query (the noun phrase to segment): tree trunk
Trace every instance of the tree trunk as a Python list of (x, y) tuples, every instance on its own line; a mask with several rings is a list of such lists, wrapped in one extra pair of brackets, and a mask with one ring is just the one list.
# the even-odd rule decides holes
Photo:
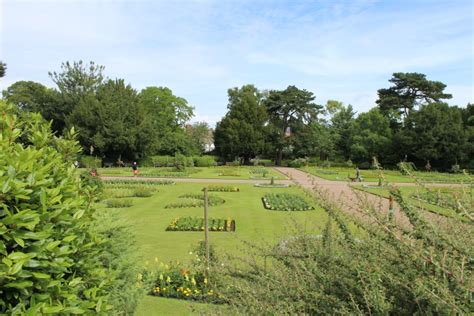
[(275, 163), (277, 166), (281, 166), (282, 159), (283, 149), (278, 149), (277, 151), (277, 155)]

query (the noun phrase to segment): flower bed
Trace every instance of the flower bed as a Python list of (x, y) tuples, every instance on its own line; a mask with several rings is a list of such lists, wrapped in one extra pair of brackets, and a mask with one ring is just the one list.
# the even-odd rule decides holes
[(283, 193), (267, 193), (262, 199), (265, 208), (271, 210), (294, 211), (305, 211), (314, 209), (304, 198), (300, 196), (295, 194)]
[(153, 181), (143, 180), (137, 179), (139, 180), (125, 179), (106, 179), (108, 180), (103, 180), (104, 184), (109, 185), (145, 185), (149, 186), (162, 185), (171, 185), (175, 184), (175, 182), (171, 180), (165, 180)]
[[(204, 219), (196, 217), (178, 217), (171, 222), (166, 229), (168, 231), (204, 231)], [(209, 231), (216, 231), (225, 232), (223, 231), (231, 232), (235, 231), (235, 220), (229, 219), (216, 219), (208, 218)]]
[(209, 185), (208, 187), (208, 191), (211, 192), (238, 192), (241, 190), (237, 187), (228, 185)]
[(133, 205), (133, 201), (129, 199), (110, 199), (105, 202), (107, 207), (110, 208), (122, 208), (129, 207)]
[(287, 188), (291, 186), (288, 184), (270, 184), (261, 183), (253, 185), (256, 187), (265, 188)]
[(216, 301), (218, 296), (211, 287), (204, 273), (199, 271), (195, 271), (192, 269), (180, 267), (179, 265), (165, 265), (158, 273), (158, 278), (155, 283), (151, 292), (152, 295), (157, 296), (189, 300), (210, 301)]
[[(185, 194), (178, 197), (181, 199), (185, 199), (184, 201), (176, 202), (165, 205), (165, 208), (175, 208), (198, 207), (203, 207), (204, 205), (204, 198), (203, 194)], [(209, 195), (208, 196), (208, 205), (211, 206), (219, 205), (225, 203), (225, 200), (217, 196)]]

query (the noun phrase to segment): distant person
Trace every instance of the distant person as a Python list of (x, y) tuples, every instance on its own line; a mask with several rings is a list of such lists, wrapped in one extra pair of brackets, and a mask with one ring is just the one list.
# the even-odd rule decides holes
[(132, 168), (134, 176), (138, 175), (138, 166), (137, 162), (133, 162), (132, 164)]
[(358, 167), (356, 167), (356, 180), (357, 182), (361, 182), (361, 180), (360, 171)]
[(99, 174), (97, 174), (97, 171), (94, 167), (92, 170), (91, 168), (90, 174), (91, 176), (95, 177)]

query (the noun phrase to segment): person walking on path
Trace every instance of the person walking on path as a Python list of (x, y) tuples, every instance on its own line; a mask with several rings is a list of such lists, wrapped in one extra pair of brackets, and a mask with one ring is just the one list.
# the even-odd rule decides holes
[(361, 180), (360, 171), (358, 167), (356, 167), (356, 180), (357, 182), (361, 182)]
[(136, 176), (138, 175), (138, 166), (137, 162), (134, 161), (132, 164), (133, 175)]

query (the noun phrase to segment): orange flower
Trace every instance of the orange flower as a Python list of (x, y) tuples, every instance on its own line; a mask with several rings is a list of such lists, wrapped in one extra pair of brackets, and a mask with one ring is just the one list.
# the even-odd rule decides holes
[(185, 276), (189, 274), (189, 270), (188, 270), (184, 268), (180, 270), (180, 274), (183, 276)]

